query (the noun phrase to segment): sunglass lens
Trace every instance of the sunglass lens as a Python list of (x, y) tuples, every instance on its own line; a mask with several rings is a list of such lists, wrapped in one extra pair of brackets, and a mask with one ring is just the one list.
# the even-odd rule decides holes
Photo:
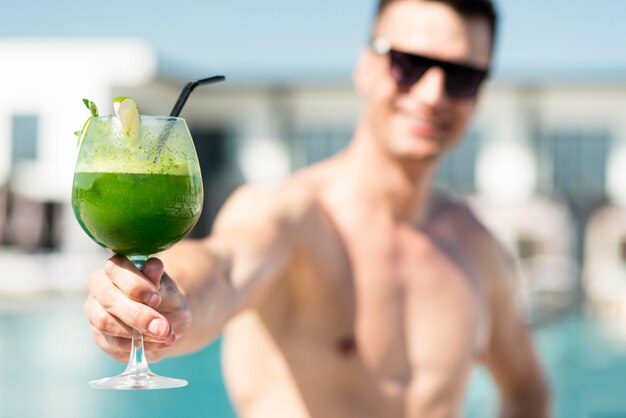
[(475, 96), (485, 76), (483, 72), (469, 68), (457, 67), (447, 69), (446, 74), (446, 91), (451, 97), (464, 98), (469, 98)]
[(405, 89), (409, 88), (421, 78), (431, 65), (430, 63), (408, 54), (392, 50), (390, 51), (391, 71), (391, 75), (399, 87)]

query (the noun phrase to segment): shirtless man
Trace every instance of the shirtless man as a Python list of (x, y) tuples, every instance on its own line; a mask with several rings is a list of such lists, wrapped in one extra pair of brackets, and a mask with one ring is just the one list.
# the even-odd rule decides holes
[[(297, 173), (282, 184), (270, 189), (243, 187), (230, 198), (217, 217), (212, 235), (202, 240), (187, 240), (149, 261), (141, 273), (122, 257), (112, 257), (101, 271), (91, 274), (85, 310), (97, 344), (113, 357), (125, 362), (130, 348), (131, 326), (145, 332), (149, 361), (202, 349), (224, 330), (223, 363), (227, 387), (239, 415), (245, 418), (353, 418), (460, 417), (464, 392), (471, 369), (480, 360), (487, 365), (500, 389), (502, 417), (539, 418), (549, 416), (548, 390), (531, 345), (528, 332), (515, 311), (511, 292), (512, 264), (497, 242), (462, 204), (431, 192), (431, 181), (440, 157), (459, 141), (476, 106), (476, 90), (491, 59), (493, 28), (488, 13), (460, 11), (453, 6), (467, 7), (486, 1), (383, 0), (372, 35), (374, 45), (363, 51), (355, 71), (355, 85), (365, 104), (351, 144), (340, 154)], [(415, 73), (424, 64), (433, 64), (420, 75)], [(432, 57), (434, 61), (405, 54)]]

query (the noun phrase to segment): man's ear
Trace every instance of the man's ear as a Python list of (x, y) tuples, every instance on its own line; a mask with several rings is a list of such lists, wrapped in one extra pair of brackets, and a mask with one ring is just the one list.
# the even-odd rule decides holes
[(368, 48), (364, 48), (360, 54), (353, 72), (353, 83), (358, 94), (363, 97), (368, 95), (369, 91), (370, 91), (373, 77), (374, 66), (373, 59), (374, 57), (372, 51)]

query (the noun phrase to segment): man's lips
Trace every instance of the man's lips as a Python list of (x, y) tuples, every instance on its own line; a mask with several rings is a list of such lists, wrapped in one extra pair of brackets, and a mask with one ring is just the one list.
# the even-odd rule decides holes
[(412, 134), (424, 137), (437, 137), (443, 129), (443, 124), (435, 118), (422, 116), (413, 112), (403, 110), (399, 110), (399, 115), (402, 121), (407, 127), (411, 134)]

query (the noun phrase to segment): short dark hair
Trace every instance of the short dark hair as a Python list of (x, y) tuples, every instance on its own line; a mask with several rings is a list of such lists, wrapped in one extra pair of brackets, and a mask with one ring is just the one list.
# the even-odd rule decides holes
[[(497, 12), (493, 3), (491, 0), (420, 0), (442, 3), (448, 5), (456, 11), (462, 16), (470, 18), (481, 18), (486, 20), (490, 30), (492, 50), (495, 44), (497, 28)], [(386, 7), (397, 0), (379, 0), (376, 15), (377, 20)]]

